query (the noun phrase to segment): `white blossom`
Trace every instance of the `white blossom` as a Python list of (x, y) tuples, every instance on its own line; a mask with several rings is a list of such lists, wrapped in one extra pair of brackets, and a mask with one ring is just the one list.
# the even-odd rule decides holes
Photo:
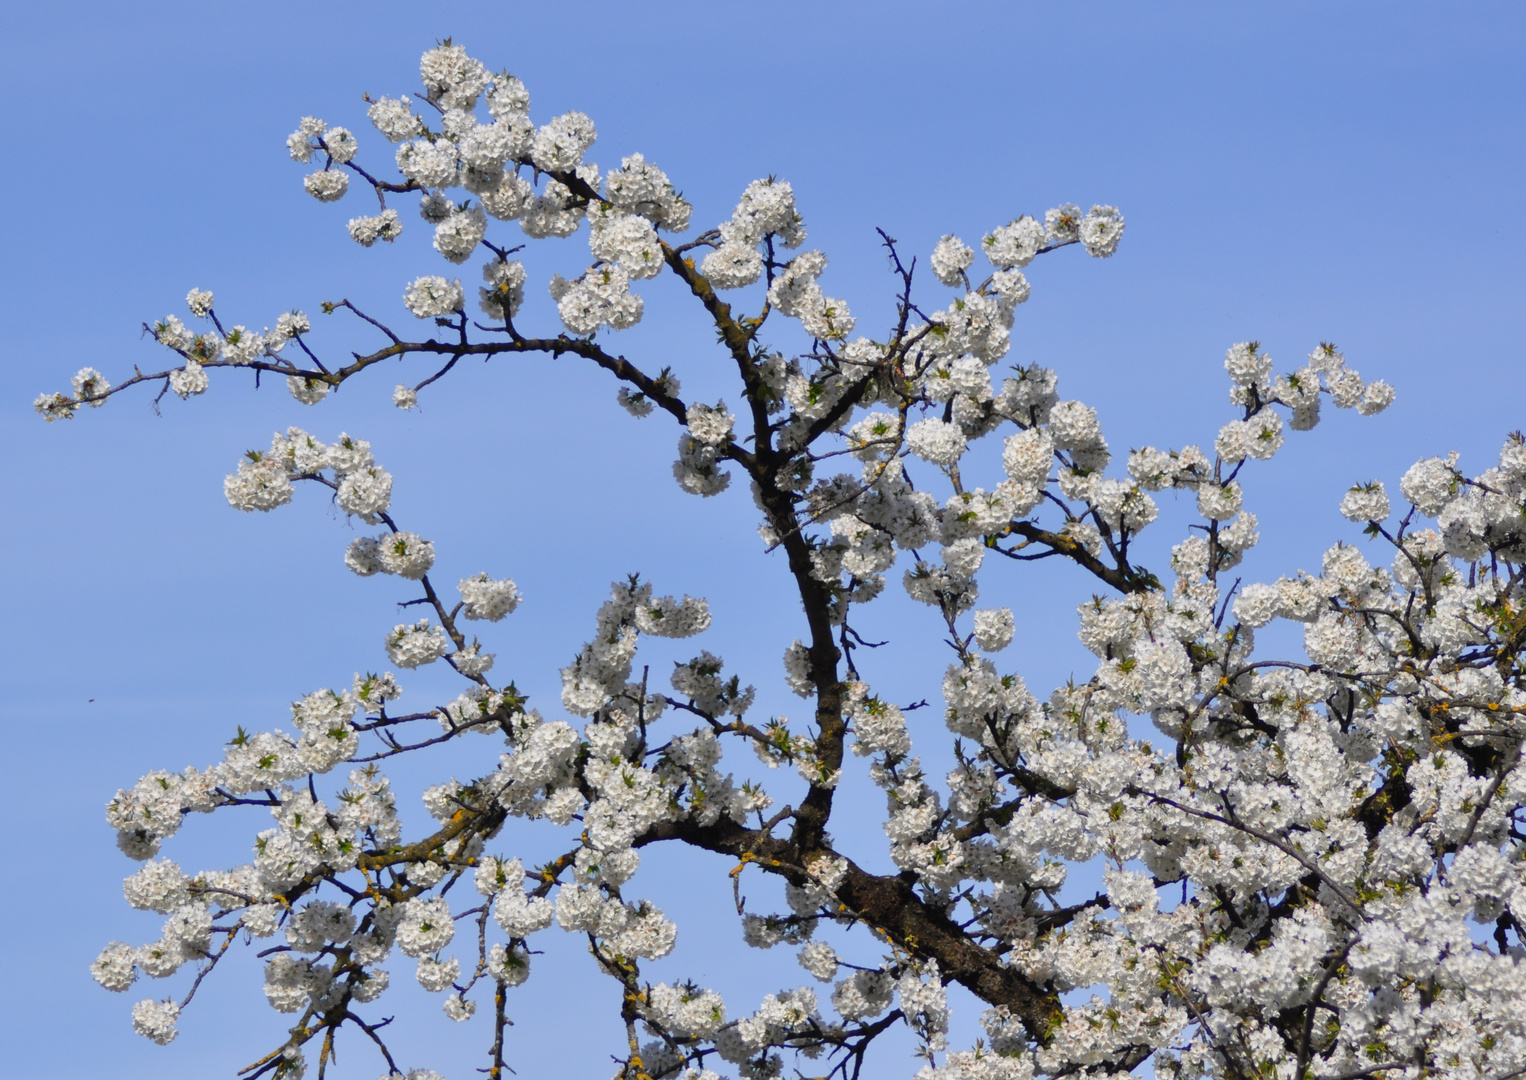
[(308, 194), (323, 202), (335, 201), (343, 197), (348, 188), (348, 175), (340, 170), (326, 169), (308, 175), (304, 180), (304, 187)]
[(392, 662), (403, 668), (415, 668), (438, 659), (449, 649), (449, 641), (442, 627), (430, 623), (428, 619), (424, 619), (415, 624), (399, 624), (386, 638), (386, 650)]
[(402, 232), (401, 220), (394, 209), (385, 209), (378, 215), (362, 216), (349, 220), (348, 230), (352, 239), (366, 247), (372, 246), (378, 239), (389, 242), (394, 241)]
[(1109, 257), (1115, 252), (1124, 229), (1124, 221), (1117, 207), (1094, 205), (1082, 220), (1077, 231), (1079, 238), (1089, 254), (1095, 257)]
[(464, 302), (464, 294), (459, 280), (448, 281), (444, 278), (436, 275), (426, 275), (415, 280), (405, 292), (404, 303), (418, 319), (442, 316), (462, 309)]
[(179, 1016), (179, 1007), (171, 1001), (158, 1001), (147, 999), (137, 1003), (132, 1010), (132, 1022), (134, 1030), (139, 1034), (160, 1045), (165, 1045), (174, 1040), (177, 1034), (176, 1024)]
[(964, 273), (974, 260), (974, 251), (953, 235), (945, 235), (934, 248), (931, 259), (934, 276), (944, 285), (956, 286), (962, 283)]
[(1375, 481), (1369, 484), (1353, 486), (1341, 501), (1340, 508), (1342, 514), (1350, 520), (1360, 522), (1385, 520), (1390, 515), (1390, 503), (1382, 482)]
[(967, 445), (966, 438), (957, 426), (934, 418), (929, 418), (917, 422), (909, 427), (906, 434), (906, 443), (911, 452), (935, 465), (946, 466), (955, 464), (964, 453)]
[(1015, 633), (1015, 619), (1011, 609), (1003, 607), (998, 609), (976, 610), (974, 617), (974, 632), (976, 640), (982, 650), (989, 652), (999, 651), (1009, 645)]
[(471, 619), (497, 621), (514, 611), (521, 599), (518, 588), (511, 579), (494, 580), (483, 572), (461, 580), (458, 587), (463, 601), (465, 618)]

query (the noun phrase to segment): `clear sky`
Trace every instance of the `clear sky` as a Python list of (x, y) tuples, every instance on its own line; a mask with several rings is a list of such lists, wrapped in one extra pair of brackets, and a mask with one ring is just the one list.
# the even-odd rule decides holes
[[(11, 193), (0, 213), (0, 308), (8, 357), (0, 369), (0, 448), (8, 467), (0, 632), (6, 772), (0, 803), (9, 833), (0, 1008), (10, 1034), (0, 1076), (227, 1076), (277, 1042), (284, 1020), (265, 1007), (252, 958), (217, 972), (166, 1050), (131, 1034), (127, 1009), (159, 984), (114, 997), (92, 984), (86, 966), (108, 939), (151, 940), (158, 920), (125, 907), (118, 882), (129, 869), (101, 815), (112, 793), (152, 768), (211, 764), (235, 729), (280, 726), (292, 698), (384, 663), (380, 638), (398, 619), (394, 582), (356, 579), (339, 562), (352, 528), (309, 491), (269, 517), (235, 514), (219, 489), (241, 452), (288, 425), (367, 438), (396, 478), (395, 513), (438, 545), (442, 581), (484, 569), (520, 581), (527, 604), (490, 636), (498, 669), (556, 716), (558, 671), (582, 643), (610, 580), (641, 569), (664, 591), (709, 596), (717, 625), (700, 641), (760, 688), (760, 713), (805, 713), (783, 687), (779, 655), (801, 630), (777, 561), (762, 556), (745, 487), (705, 502), (680, 494), (668, 473), (676, 432), (617, 410), (610, 380), (565, 358), (469, 366), (427, 393), (417, 415), (390, 408), (390, 388), (423, 368), (363, 380), (315, 408), (215, 373), (210, 394), (151, 413), (147, 393), (51, 427), (32, 415), (31, 400), (89, 363), (113, 380), (161, 361), (140, 324), (182, 309), (188, 287), (215, 289), (224, 320), (262, 327), (293, 306), (314, 313), (322, 348), (369, 350), (375, 338), (316, 309), (342, 297), (403, 323), (402, 286), (443, 266), (411, 211), (397, 246), (361, 251), (343, 232), (362, 195), (331, 208), (307, 198), (282, 142), (304, 113), (355, 129), (363, 161), (384, 165), (391, 149), (367, 125), (360, 96), (416, 91), (418, 53), (447, 34), (528, 83), (537, 122), (576, 107), (598, 123), (601, 165), (638, 150), (664, 168), (694, 204), (697, 227), (721, 222), (748, 181), (771, 173), (792, 181), (812, 238), (833, 260), (824, 283), (872, 335), (890, 319), (892, 290), (876, 226), (922, 256), (947, 231), (972, 242), (996, 224), (1064, 202), (1118, 204), (1129, 224), (1117, 257), (1098, 262), (1073, 249), (1036, 262), (1009, 360), (1057, 367), (1061, 393), (1097, 407), (1113, 449), (1207, 443), (1230, 414), (1221, 359), (1228, 344), (1259, 338), (1285, 371), (1321, 340), (1336, 341), (1362, 375), (1394, 383), (1399, 401), (1373, 420), (1335, 412), (1247, 478), (1247, 506), (1261, 516), (1263, 541), (1241, 573), (1259, 581), (1309, 567), (1333, 540), (1358, 538), (1335, 505), (1352, 482), (1396, 479), (1417, 458), (1456, 449), (1473, 473), (1491, 465), (1506, 432), (1525, 423), (1522, 185), (1526, 18), (1517, 4), (1008, 4), (1004, 3), (304, 4), (53, 3), (9, 9), (0, 48), (12, 101), (5, 147)], [(788, 956), (743, 951), (722, 866), (702, 863), (686, 896), (654, 854), (637, 880), (680, 920), (680, 946), (661, 977), (693, 976), (727, 991), (734, 1016), (769, 990), (809, 980)], [(521, 1075), (608, 1075), (615, 1039), (613, 985), (549, 976), (559, 960), (587, 966), (575, 941), (551, 931), (510, 1036)], [(1074, 636), (1074, 607), (1094, 591), (1082, 578), (1046, 564), (988, 580), (984, 600), (1019, 610), (1019, 640), (1003, 657), (1039, 692), (1092, 667)], [(646, 284), (648, 320), (616, 344), (653, 368), (671, 364), (697, 398), (736, 397), (711, 334), (669, 282)], [(928, 611), (891, 597), (870, 609), (870, 632), (898, 641), (865, 672), (891, 698), (934, 702), (912, 731), (936, 745), (940, 645)], [(398, 1027), (405, 1060), (462, 1079), (483, 1062), (486, 1024), (450, 1027), (433, 1000), (403, 988), (393, 1006), (423, 1005), (424, 1018)], [(166, 850), (192, 869), (243, 861), (262, 814), (232, 822), (195, 820)], [(543, 281), (587, 265), (583, 237), (532, 250), (530, 317), (555, 330)], [(485, 741), (398, 775), (409, 808), (421, 784), (492, 768)], [(885, 861), (875, 797), (837, 831)], [(1157, 556), (1181, 537), (1182, 508), (1168, 507), (1153, 536)], [(375, 1077), (380, 1063), (352, 1042), (338, 1076)], [(404, 700), (427, 705), (445, 681), (418, 675)], [(499, 846), (549, 852), (544, 833)]]

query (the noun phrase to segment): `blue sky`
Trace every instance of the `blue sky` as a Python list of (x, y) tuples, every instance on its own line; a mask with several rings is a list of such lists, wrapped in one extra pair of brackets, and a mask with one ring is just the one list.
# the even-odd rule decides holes
[[(10, 765), (0, 798), (12, 838), (0, 1007), (15, 1031), (5, 1068), (16, 1075), (225, 1076), (278, 1040), (282, 1019), (265, 1007), (252, 961), (216, 974), (166, 1050), (131, 1034), (127, 1007), (157, 985), (114, 997), (93, 986), (85, 966), (108, 939), (150, 940), (158, 926), (119, 899), (126, 871), (100, 812), (114, 791), (152, 768), (210, 764), (235, 729), (278, 726), (292, 698), (378, 665), (401, 592), (341, 568), (351, 527), (311, 492), (269, 517), (235, 514), (219, 488), (240, 453), (290, 424), (367, 438), (395, 475), (398, 520), (436, 541), (443, 581), (484, 569), (520, 581), (527, 604), (490, 636), (499, 668), (555, 715), (558, 680), (613, 579), (640, 569), (663, 591), (709, 596), (717, 625), (700, 641), (760, 688), (759, 712), (805, 715), (783, 688), (778, 656), (800, 629), (778, 562), (762, 555), (745, 489), (703, 502), (681, 494), (668, 474), (676, 432), (618, 411), (609, 379), (566, 358), (463, 367), (406, 416), (388, 405), (392, 384), (425, 371), (383, 372), (313, 408), (225, 377), (204, 398), (151, 413), (145, 394), (49, 427), (29, 403), (88, 363), (114, 380), (161, 359), (139, 325), (182, 308), (189, 287), (214, 288), (225, 320), (263, 327), (292, 306), (315, 313), (317, 343), (332, 353), (373, 347), (359, 325), (316, 316), (320, 300), (345, 298), (401, 324), (405, 282), (443, 267), (414, 216), (396, 247), (362, 251), (343, 234), (360, 194), (333, 208), (306, 198), (282, 142), (304, 113), (355, 129), (363, 161), (384, 165), (390, 149), (366, 124), (360, 95), (415, 91), (418, 53), (446, 34), (527, 82), (538, 122), (577, 107), (599, 124), (593, 158), (608, 167), (638, 149), (665, 169), (695, 205), (699, 228), (723, 220), (746, 182), (771, 173), (792, 181), (812, 238), (833, 260), (824, 283), (872, 334), (891, 317), (892, 286), (875, 227), (923, 257), (946, 231), (972, 242), (998, 223), (1063, 202), (1118, 204), (1129, 222), (1118, 256), (1101, 262), (1067, 250), (1030, 267), (1034, 298), (1019, 313), (1010, 361), (1055, 366), (1062, 394), (1097, 407), (1113, 449), (1209, 442), (1229, 414), (1221, 356), (1230, 343), (1259, 338), (1285, 370), (1322, 339), (1337, 342), (1360, 373), (1395, 384), (1399, 401), (1377, 419), (1334, 412), (1245, 481), (1264, 541), (1244, 565), (1248, 581), (1316, 566), (1326, 545), (1357, 536), (1334, 507), (1351, 482), (1396, 478), (1415, 459), (1456, 449), (1476, 472), (1523, 417), (1523, 14), (1508, 4), (780, 4), (542, 5), (54, 4), (10, 12), (1, 49), (12, 92), (0, 299), (9, 360), (0, 369), (0, 448), (9, 466), (0, 648), (8, 678), (0, 706)], [(734, 919), (697, 917), (730, 901), (723, 867), (648, 857), (649, 894), (680, 917), (681, 945), (662, 977), (691, 975), (729, 990), (734, 1013), (805, 977), (788, 956), (742, 952)], [(525, 995), (511, 1042), (523, 1077), (548, 1068), (604, 1076), (616, 1051), (613, 988), (551, 969), (588, 962), (558, 931)], [(1094, 591), (1083, 578), (1046, 564), (988, 577), (985, 599), (1019, 610), (1019, 640), (1003, 657), (1040, 693), (1090, 665), (1074, 636), (1074, 607)], [(670, 283), (645, 285), (648, 319), (616, 344), (653, 369), (671, 363), (696, 398), (736, 397), (710, 333)], [(943, 659), (929, 612), (891, 596), (868, 610), (871, 634), (896, 640), (865, 672), (893, 698), (936, 700)], [(434, 1000), (400, 990), (395, 1011), (420, 1003), (424, 1016), (397, 1025), (406, 1060), (460, 1078), (482, 1063), (486, 1024), (449, 1027)], [(197, 868), (242, 861), (261, 818), (192, 823), (166, 852)], [(587, 265), (582, 237), (531, 249), (531, 313), (552, 327), (543, 281)], [(399, 773), (400, 790), (492, 767), (485, 742)], [(870, 863), (885, 861), (874, 813), (838, 826)], [(1168, 506), (1152, 538), (1157, 555), (1182, 536), (1185, 507)], [(380, 1065), (353, 1044), (338, 1075), (375, 1077)], [(405, 700), (427, 704), (444, 680), (416, 676)], [(552, 841), (528, 832), (509, 846), (540, 854)], [(593, 1035), (570, 1038), (595, 1001)], [(683, 650), (653, 650), (654, 673)]]

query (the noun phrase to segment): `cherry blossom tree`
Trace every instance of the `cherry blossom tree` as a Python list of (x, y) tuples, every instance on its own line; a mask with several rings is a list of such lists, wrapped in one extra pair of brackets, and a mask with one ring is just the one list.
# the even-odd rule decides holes
[[(924, 259), (881, 233), (897, 300), (862, 336), (846, 303), (825, 293), (826, 268), (788, 182), (768, 177), (748, 185), (729, 220), (689, 238), (691, 207), (660, 168), (635, 152), (605, 170), (589, 160), (596, 125), (579, 111), (532, 123), (528, 90), (449, 41), (423, 54), (421, 95), (370, 100), (371, 138), (306, 117), (287, 144), (316, 200), (375, 196), (377, 212), (347, 222), (356, 243), (393, 242), (413, 200), (447, 263), (481, 265), (476, 295), (448, 273), (419, 276), (401, 294), (416, 331), (345, 301), (322, 305), (368, 343), (348, 358), (322, 358), (310, 344), (311, 319), (293, 310), (259, 332), (225, 318), (206, 290), (148, 329), (171, 360), (113, 384), (91, 367), (35, 406), (51, 422), (135, 388), (186, 399), (208, 391), (215, 371), (279, 379), (309, 406), (389, 358), (432, 358), (433, 374), (393, 395), (408, 410), (465, 357), (567, 356), (608, 371), (614, 406), (677, 427), (673, 479), (700, 498), (746, 482), (761, 517), (760, 548), (789, 568), (799, 636), (771, 647), (783, 666), (735, 673), (703, 648), (662, 683), (637, 661), (643, 639), (700, 636), (712, 622), (705, 599), (665, 596), (639, 576), (615, 582), (554, 703), (530, 704), (467, 625), (502, 621), (521, 603), (514, 581), (482, 572), (450, 586), (431, 577), (435, 547), (392, 509), (393, 480), (364, 439), (287, 430), (239, 463), (224, 487), (234, 509), (271, 512), (308, 485), (369, 529), (343, 553), (354, 574), (390, 577), (422, 617), (378, 630), (391, 668), (297, 698), (288, 731), (241, 733), (207, 769), (152, 773), (112, 797), (106, 817), (136, 869), (124, 886), (129, 904), (166, 916), (157, 942), (107, 945), (91, 970), (106, 990), (180, 976), (130, 1010), (137, 1032), (167, 1044), (201, 983), (236, 945), (262, 952), (268, 1003), (293, 1021), (244, 1077), (326, 1076), (340, 1040), (371, 1046), (384, 1075), (437, 1076), (393, 1057), (379, 1007), (393, 969), (439, 994), (452, 1020), (486, 1014), (486, 1074), (497, 1079), (513, 1064), (505, 1029), (541, 934), (576, 933), (619, 992), (621, 1078), (774, 1077), (789, 1069), (856, 1079), (876, 1038), (904, 1027), (920, 1042), (922, 1080), (1124, 1075), (1149, 1062), (1158, 1076), (1332, 1080), (1514, 1076), (1526, 1071), (1522, 959), (1526, 600), (1526, 440), (1510, 434), (1496, 465), (1470, 477), (1455, 456), (1420, 461), (1401, 478), (1397, 506), (1378, 480), (1351, 487), (1340, 511), (1365, 527), (1370, 547), (1331, 546), (1318, 573), (1245, 584), (1229, 574), (1259, 537), (1244, 485), (1289, 435), (1316, 427), (1324, 402), (1370, 416), (1394, 400), (1387, 383), (1364, 380), (1329, 343), (1284, 374), (1257, 342), (1227, 348), (1231, 408), (1210, 448), (1136, 449), (1117, 465), (1092, 408), (1063, 396), (1054, 370), (1001, 366), (1031, 262), (1069, 247), (1110, 258), (1125, 228), (1117, 208), (1062, 206), (995, 227), (974, 246), (946, 235)], [(717, 874), (782, 880), (787, 909), (730, 911), (748, 947), (794, 949), (810, 982), (749, 1002), (646, 973), (673, 950), (679, 928), (642, 894), (641, 853), (656, 844), (697, 848)], [(1079, 606), (1079, 638), (1098, 660), (1091, 678), (1042, 691), (996, 660), (1025, 612), (979, 606), (979, 579), (1046, 559), (1075, 563), (1099, 592)], [(731, 405), (685, 398), (677, 371), (619, 353), (608, 335), (640, 321), (643, 283), (689, 296), (736, 376)], [(948, 659), (939, 708), (919, 712), (875, 692), (869, 639), (906, 635), (870, 607), (892, 578), (937, 614)], [(160, 853), (191, 814), (246, 814), (269, 811), (249, 863), (191, 873)], [(831, 834), (848, 754), (866, 757), (896, 873), (876, 874)], [(528, 241), (587, 232), (591, 264), (577, 279), (550, 278), (561, 327), (517, 322), (529, 279), (513, 224)], [(480, 772), (427, 790), (423, 818), (394, 801), (386, 765), (460, 739), (478, 748)], [(1197, 519), (1164, 566), (1144, 566), (1136, 542), (1166, 489), (1195, 496)], [(409, 711), (397, 673), (443, 662), (461, 678), (449, 705)], [(810, 706), (807, 724), (757, 717), (752, 684), (782, 680)], [(947, 1047), (951, 984), (985, 1003), (974, 1049)], [(1255, 633), (1278, 619), (1302, 624), (1305, 656), (1279, 659), (1256, 650)], [(555, 831), (564, 853), (538, 866), (514, 856), (529, 830)], [(925, 772), (913, 741), (951, 740), (956, 767), (941, 778)], [(1102, 891), (1076, 904), (1057, 898), (1071, 870), (1099, 866)], [(997, 453), (1006, 478), (989, 490), (964, 483), (961, 465)], [(728, 748), (780, 771), (768, 788), (727, 771)], [(359, 149), (395, 143), (396, 176)], [(844, 956), (817, 931), (833, 924), (854, 944)]]

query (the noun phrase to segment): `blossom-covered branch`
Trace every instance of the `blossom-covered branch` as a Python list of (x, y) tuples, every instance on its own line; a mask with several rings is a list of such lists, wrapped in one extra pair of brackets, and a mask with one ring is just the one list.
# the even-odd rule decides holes
[[(139, 870), (126, 880), (128, 902), (167, 917), (157, 943), (108, 945), (92, 969), (108, 990), (196, 969), (185, 996), (137, 1003), (133, 1025), (161, 1044), (240, 932), (264, 943), (266, 998), (297, 1022), (245, 1076), (327, 1075), (339, 1037), (374, 1046), (388, 1075), (402, 1075), (374, 1005), (399, 954), (462, 1023), (490, 998), (489, 1076), (512, 1067), (511, 992), (529, 978), (533, 937), (557, 927), (586, 939), (596, 972), (618, 984), (623, 1078), (775, 1077), (802, 1056), (853, 1079), (885, 1031), (910, 1029), (925, 1060), (921, 1080), (1120, 1076), (1149, 1060), (1157, 1076), (1295, 1080), (1437, 1075), (1502, 1080), (1526, 1069), (1522, 983), (1526, 705), (1526, 439), (1509, 435), (1496, 465), (1470, 477), (1455, 456), (1423, 459), (1400, 480), (1401, 514), (1379, 480), (1354, 483), (1340, 505), (1385, 556), (1336, 543), (1316, 573), (1222, 585), (1260, 536), (1246, 488), (1291, 433), (1315, 428), (1325, 402), (1371, 416), (1394, 400), (1386, 382), (1364, 380), (1328, 342), (1281, 374), (1260, 342), (1227, 349), (1231, 415), (1203, 422), (1212, 447), (1136, 448), (1117, 465), (1095, 409), (1060, 395), (1058, 374), (1035, 364), (1000, 374), (1036, 257), (1070, 247), (1109, 258), (1125, 229), (1116, 207), (1064, 205), (993, 228), (975, 247), (945, 235), (920, 264), (886, 234), (896, 302), (866, 337), (846, 301), (825, 293), (827, 256), (810, 248), (794, 189), (778, 177), (748, 184), (728, 220), (680, 245), (694, 211), (663, 171), (635, 152), (606, 172), (588, 158), (597, 130), (583, 112), (532, 123), (527, 88), (447, 42), (424, 53), (422, 96), (371, 100), (368, 118), (395, 150), (398, 180), (365, 163), (353, 132), (307, 117), (287, 143), (315, 199), (341, 200), (353, 177), (374, 191), (379, 213), (352, 218), (348, 234), (365, 247), (402, 234), (398, 197), (416, 198), (437, 252), (455, 266), (482, 258), (476, 313), (459, 278), (425, 273), (401, 288), (421, 336), (341, 299), (321, 306), (381, 345), (339, 361), (317, 354), (308, 316), (289, 311), (264, 330), (225, 325), (209, 291), (187, 297), (199, 333), (171, 315), (147, 327), (172, 360), (113, 385), (92, 367), (35, 406), (51, 422), (145, 384), (190, 399), (223, 368), (279, 377), (308, 406), (387, 359), (427, 358), (429, 373), (393, 393), (406, 410), (465, 357), (574, 356), (608, 372), (624, 410), (675, 424), (677, 484), (706, 498), (745, 478), (761, 518), (759, 557), (785, 560), (799, 632), (764, 679), (808, 701), (810, 723), (751, 719), (757, 690), (706, 649), (677, 666), (661, 691), (638, 660), (643, 638), (689, 639), (711, 626), (703, 598), (662, 596), (637, 575), (613, 584), (547, 715), (494, 675), (495, 657), (465, 626), (505, 619), (523, 600), (513, 581), (484, 572), (459, 580), (457, 599), (432, 577), (435, 545), (394, 518), (393, 479), (364, 440), (289, 429), (239, 463), (223, 493), (237, 510), (273, 511), (304, 483), (371, 528), (342, 554), (353, 573), (409, 581), (401, 601), (428, 614), (377, 634), (393, 669), (444, 662), (464, 680), (453, 702), (413, 713), (388, 712), (403, 690), (395, 672), (369, 673), (295, 701), (290, 731), (240, 732), (209, 768), (149, 774), (111, 800), (107, 818)], [(680, 929), (640, 891), (642, 852), (656, 844), (685, 845), (732, 879), (742, 939), (752, 948), (790, 947), (812, 981), (741, 1006), (688, 979), (652, 982)], [(1030, 612), (976, 605), (993, 569), (1035, 574), (1055, 556), (1084, 568), (1103, 591), (1076, 609), (1095, 673), (1040, 696), (996, 660)], [(950, 658), (941, 689), (955, 768), (940, 779), (925, 772), (903, 706), (875, 692), (873, 645), (913, 633), (870, 608), (895, 572), (911, 597), (935, 609)], [(647, 287), (691, 299), (735, 375), (735, 407), (683, 398), (678, 371), (612, 350), (605, 335), (640, 322)], [(273, 815), (247, 864), (191, 874), (159, 853), (193, 813), (239, 814), (256, 805)], [(528, 269), (501, 230), (513, 222), (528, 242), (587, 233), (589, 264), (575, 278), (548, 275), (560, 328), (521, 326)], [(477, 777), (428, 788), (423, 827), (404, 819), (381, 763), (480, 735)], [(831, 838), (851, 754), (884, 797), (891, 875)], [(1164, 490), (1192, 499), (1198, 519), (1155, 570), (1140, 551)], [(949, 1051), (949, 982), (981, 999), (984, 1042)], [(737, 745), (784, 774), (787, 803), (721, 764)], [(748, 911), (739, 881), (758, 872), (783, 881), (788, 911)], [(1277, 620), (1303, 625), (1304, 657), (1259, 653), (1255, 633)], [(510, 850), (532, 828), (565, 832), (558, 859), (529, 867)], [(1105, 891), (1080, 904), (1059, 899), (1072, 866), (1102, 864)], [(964, 480), (985, 453), (1004, 477), (988, 490)], [(842, 929), (843, 954), (816, 933), (829, 922)]]

